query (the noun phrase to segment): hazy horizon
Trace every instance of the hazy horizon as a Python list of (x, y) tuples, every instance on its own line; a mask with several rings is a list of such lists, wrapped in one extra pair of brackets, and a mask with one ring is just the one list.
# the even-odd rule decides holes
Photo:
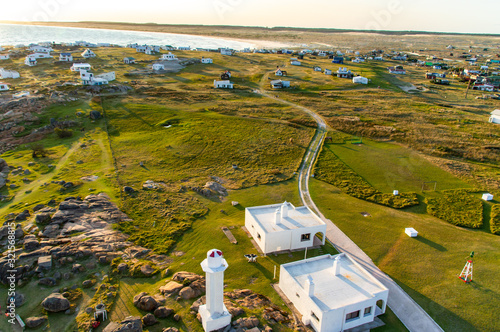
[(142, 0), (140, 6), (121, 3), (87, 0), (84, 5), (66, 0), (27, 0), (2, 4), (0, 21), (39, 22), (77, 22), (86, 21), (147, 24), (221, 25), (234, 26), (309, 28), (404, 31), (485, 34), (500, 34), (500, 23), (496, 16), (500, 9), (500, 2), (493, 0), (483, 0), (479, 18), (468, 19), (473, 8), (470, 3), (463, 0), (444, 0), (440, 1), (422, 0), (415, 2), (407, 0), (353, 0), (348, 3), (336, 3), (325, 0), (311, 0), (306, 5), (296, 0), (276, 0), (272, 2), (261, 0), (187, 0), (173, 3), (168, 1)]

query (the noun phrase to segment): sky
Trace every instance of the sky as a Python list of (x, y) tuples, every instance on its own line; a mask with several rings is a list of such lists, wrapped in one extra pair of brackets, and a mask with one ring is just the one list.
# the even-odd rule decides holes
[(170, 24), (237, 25), (273, 27), (277, 26), (296, 27), (383, 30), (401, 30), (500, 34), (500, 21), (497, 16), (500, 11), (500, 0), (483, 0), (476, 2), (461, 0), (351, 0), (347, 1), (331, 0), (155, 0), (126, 1), (105, 0), (87, 0), (83, 1), (65, 0), (11, 0), (2, 2), (0, 6), (0, 20), (27, 21), (101, 21)]

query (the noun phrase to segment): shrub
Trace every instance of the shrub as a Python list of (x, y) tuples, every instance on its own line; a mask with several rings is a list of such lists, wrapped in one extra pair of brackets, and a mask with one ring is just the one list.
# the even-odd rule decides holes
[(483, 225), (483, 204), (481, 200), (472, 196), (465, 190), (448, 190), (442, 192), (442, 196), (440, 197), (426, 199), (428, 213), (438, 218), (457, 226), (472, 228), (481, 228)]
[(494, 204), (492, 208), (491, 212), (490, 229), (493, 234), (497, 234), (500, 235), (500, 204)]
[(54, 130), (54, 131), (60, 139), (61, 138), (67, 138), (72, 137), (73, 133), (73, 130), (69, 129), (64, 129), (57, 127)]
[(399, 209), (417, 205), (419, 204), (416, 193), (401, 193), (396, 196), (392, 194), (384, 194), (374, 188), (355, 172), (344, 163), (325, 145), (320, 154), (314, 170), (315, 178), (331, 184), (341, 189), (348, 195), (386, 206)]
[(34, 158), (41, 157), (45, 157), (49, 154), (48, 150), (45, 149), (42, 144), (37, 143), (37, 144), (32, 145), (31, 150), (32, 148), (32, 157)]

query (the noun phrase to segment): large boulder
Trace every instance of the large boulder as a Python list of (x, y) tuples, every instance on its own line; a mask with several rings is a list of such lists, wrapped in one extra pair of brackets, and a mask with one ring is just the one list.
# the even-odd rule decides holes
[(106, 326), (107, 327), (103, 329), (103, 332), (142, 332), (143, 330), (143, 326), (142, 321), (140, 317), (135, 317), (129, 316), (119, 323), (115, 322), (112, 322)]
[(179, 295), (181, 297), (185, 300), (191, 299), (196, 297), (196, 293), (195, 292), (192, 288), (188, 286), (180, 290)]
[(140, 309), (146, 311), (152, 311), (159, 307), (159, 304), (155, 298), (149, 295), (145, 292), (142, 292), (133, 297), (133, 305)]
[(63, 297), (62, 294), (58, 293), (52, 293), (42, 301), (42, 307), (46, 310), (50, 312), (56, 312), (65, 311), (70, 308), (70, 304), (69, 300)]
[(151, 326), (157, 323), (158, 323), (158, 321), (153, 314), (149, 313), (142, 317), (143, 324), (146, 326)]
[(160, 287), (159, 289), (162, 294), (174, 294), (181, 290), (184, 286), (184, 285), (174, 281), (170, 281), (165, 285)]
[(148, 277), (152, 275), (157, 271), (150, 266), (152, 265), (146, 264), (142, 266), (141, 265), (140, 271), (141, 269), (141, 273), (145, 276)]
[(43, 278), (38, 281), (38, 285), (47, 286), (54, 286), (58, 283), (57, 282), (55, 278), (47, 277), (48, 278)]
[(156, 317), (161, 318), (165, 318), (171, 315), (174, 311), (173, 309), (162, 306), (155, 309), (154, 314)]
[(91, 111), (90, 111), (89, 115), (90, 119), (95, 120), (97, 120), (101, 118), (101, 113), (99, 111), (93, 110)]
[(51, 222), (51, 218), (50, 213), (40, 213), (35, 216), (35, 222), (38, 224), (43, 224), (41, 225), (48, 224)]
[(29, 317), (25, 319), (25, 323), (28, 328), (36, 328), (41, 325), (47, 321), (47, 317), (46, 316), (43, 316), (39, 317)]
[[(22, 294), (18, 292), (15, 292), (13, 297), (14, 297), (15, 308), (22, 306), (25, 302), (25, 296)], [(11, 296), (7, 296), (6, 303), (7, 304), (9, 304), (11, 301)]]

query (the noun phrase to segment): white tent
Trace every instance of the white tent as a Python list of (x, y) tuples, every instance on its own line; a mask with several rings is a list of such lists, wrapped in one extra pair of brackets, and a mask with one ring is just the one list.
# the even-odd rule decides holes
[(359, 76), (355, 76), (357, 77), (353, 77), (353, 83), (362, 84), (368, 84), (368, 79), (365, 77)]

